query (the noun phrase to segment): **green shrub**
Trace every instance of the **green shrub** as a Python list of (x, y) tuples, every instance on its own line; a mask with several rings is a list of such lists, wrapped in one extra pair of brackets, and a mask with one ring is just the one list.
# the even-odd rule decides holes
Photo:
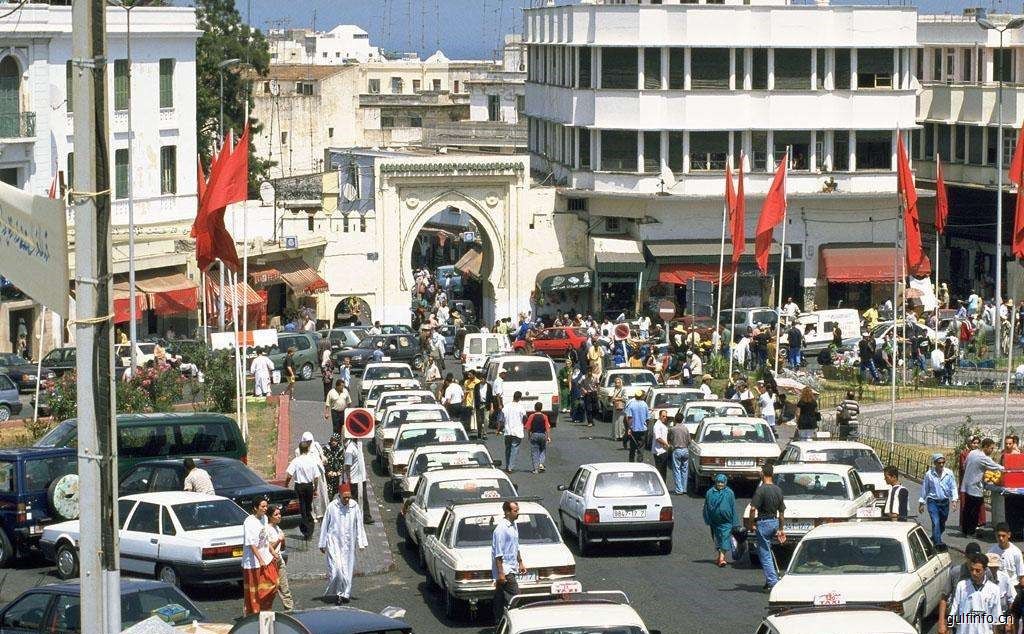
[(204, 374), (203, 393), (207, 406), (214, 411), (227, 413), (235, 411), (235, 400), (237, 396), (237, 387), (235, 377), (234, 357), (229, 351), (216, 351), (207, 355), (201, 367)]
[(53, 420), (57, 422), (77, 417), (77, 394), (76, 373), (68, 372), (48, 385), (46, 389), (47, 401)]

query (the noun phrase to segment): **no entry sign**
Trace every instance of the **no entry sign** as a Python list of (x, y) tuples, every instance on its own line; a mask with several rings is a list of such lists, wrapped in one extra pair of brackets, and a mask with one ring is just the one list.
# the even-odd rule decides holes
[(345, 412), (344, 425), (347, 438), (353, 438), (360, 439), (374, 436), (375, 420), (373, 413), (366, 409), (362, 408), (347, 408)]

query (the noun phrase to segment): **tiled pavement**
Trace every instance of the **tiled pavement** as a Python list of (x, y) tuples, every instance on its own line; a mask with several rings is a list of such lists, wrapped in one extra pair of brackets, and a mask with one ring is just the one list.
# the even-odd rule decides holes
[[(375, 524), (365, 525), (368, 547), (356, 553), (356, 576), (367, 576), (385, 573), (394, 569), (395, 564), (382, 519), (382, 511), (372, 487), (368, 482), (369, 504)], [(326, 573), (324, 556), (317, 547), (320, 525), (318, 521), (312, 538), (308, 542), (304, 540), (297, 526), (287, 529), (289, 555), (288, 574), (290, 579), (311, 579), (326, 578)], [(292, 452), (298, 445), (299, 438), (306, 431), (310, 431), (319, 442), (326, 445), (331, 435), (331, 424), (323, 419), (323, 406), (320, 402), (292, 400), (290, 432)], [(367, 459), (367, 467), (371, 462)]]

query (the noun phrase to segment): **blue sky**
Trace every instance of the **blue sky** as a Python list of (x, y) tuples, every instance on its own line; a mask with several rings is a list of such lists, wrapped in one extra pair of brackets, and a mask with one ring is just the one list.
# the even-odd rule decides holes
[[(337, 24), (354, 23), (368, 31), (372, 43), (388, 50), (415, 51), (426, 57), (440, 47), (449, 58), (489, 58), (500, 43), (502, 33), (522, 31), (522, 8), (535, 4), (541, 4), (543, 0), (236, 0), (236, 4), (244, 19), (250, 14), (252, 23), (262, 29), (281, 24), (281, 19), (289, 27), (311, 27), (315, 23), (318, 30), (328, 30)], [(1020, 0), (921, 0), (915, 3), (907, 0), (834, 0), (834, 4), (915, 4), (924, 13), (961, 13), (965, 7), (983, 6), (994, 12), (1021, 12)]]

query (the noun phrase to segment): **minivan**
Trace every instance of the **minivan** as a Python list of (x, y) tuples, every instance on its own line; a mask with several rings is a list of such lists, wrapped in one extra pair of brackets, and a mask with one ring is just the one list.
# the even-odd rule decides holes
[(464, 373), (470, 370), (479, 372), (483, 367), (484, 363), (489, 356), (510, 352), (511, 348), (508, 336), (491, 333), (467, 333), (464, 337), (461, 355), (461, 361)]
[[(158, 458), (180, 458), (200, 456), (233, 458), (247, 463), (247, 448), (237, 424), (233, 419), (219, 413), (151, 413), (147, 414), (121, 414), (116, 417), (118, 440), (118, 468), (122, 473), (141, 460)], [(59, 424), (35, 443), (35, 447), (77, 447), (77, 420), (69, 419)]]
[[(819, 351), (828, 347), (833, 341), (832, 332), (838, 323), (842, 336), (842, 346), (855, 346), (859, 340), (861, 335), (860, 315), (856, 309), (830, 309), (804, 313), (795, 318), (795, 322), (797, 326), (804, 335), (803, 349), (808, 352)], [(784, 327), (780, 340), (785, 348), (789, 340)]]
[(554, 362), (549, 358), (530, 355), (511, 354), (491, 357), (488, 362), (486, 380), (491, 387), (502, 369), (507, 372), (504, 380), (503, 397), (506, 404), (510, 402), (516, 390), (522, 393), (522, 401), (526, 404), (527, 410), (532, 412), (534, 403), (541, 402), (544, 411), (547, 415), (552, 426), (556, 425), (561, 406)]
[(309, 333), (291, 333), (279, 332), (277, 336), (278, 340), (277, 345), (270, 348), (268, 356), (274, 364), (276, 369), (283, 371), (285, 357), (289, 348), (293, 346), (296, 350), (293, 356), (297, 378), (301, 380), (309, 380), (313, 377), (314, 369), (319, 367), (320, 363), (318, 356), (319, 352), (319, 345), (318, 338)]
[(735, 312), (735, 324), (733, 330), (734, 343), (738, 342), (746, 332), (748, 328), (759, 327), (774, 327), (778, 319), (776, 310), (769, 307), (755, 307), (751, 308), (738, 308), (731, 310), (722, 310), (719, 323), (727, 328), (730, 327), (732, 316)]

